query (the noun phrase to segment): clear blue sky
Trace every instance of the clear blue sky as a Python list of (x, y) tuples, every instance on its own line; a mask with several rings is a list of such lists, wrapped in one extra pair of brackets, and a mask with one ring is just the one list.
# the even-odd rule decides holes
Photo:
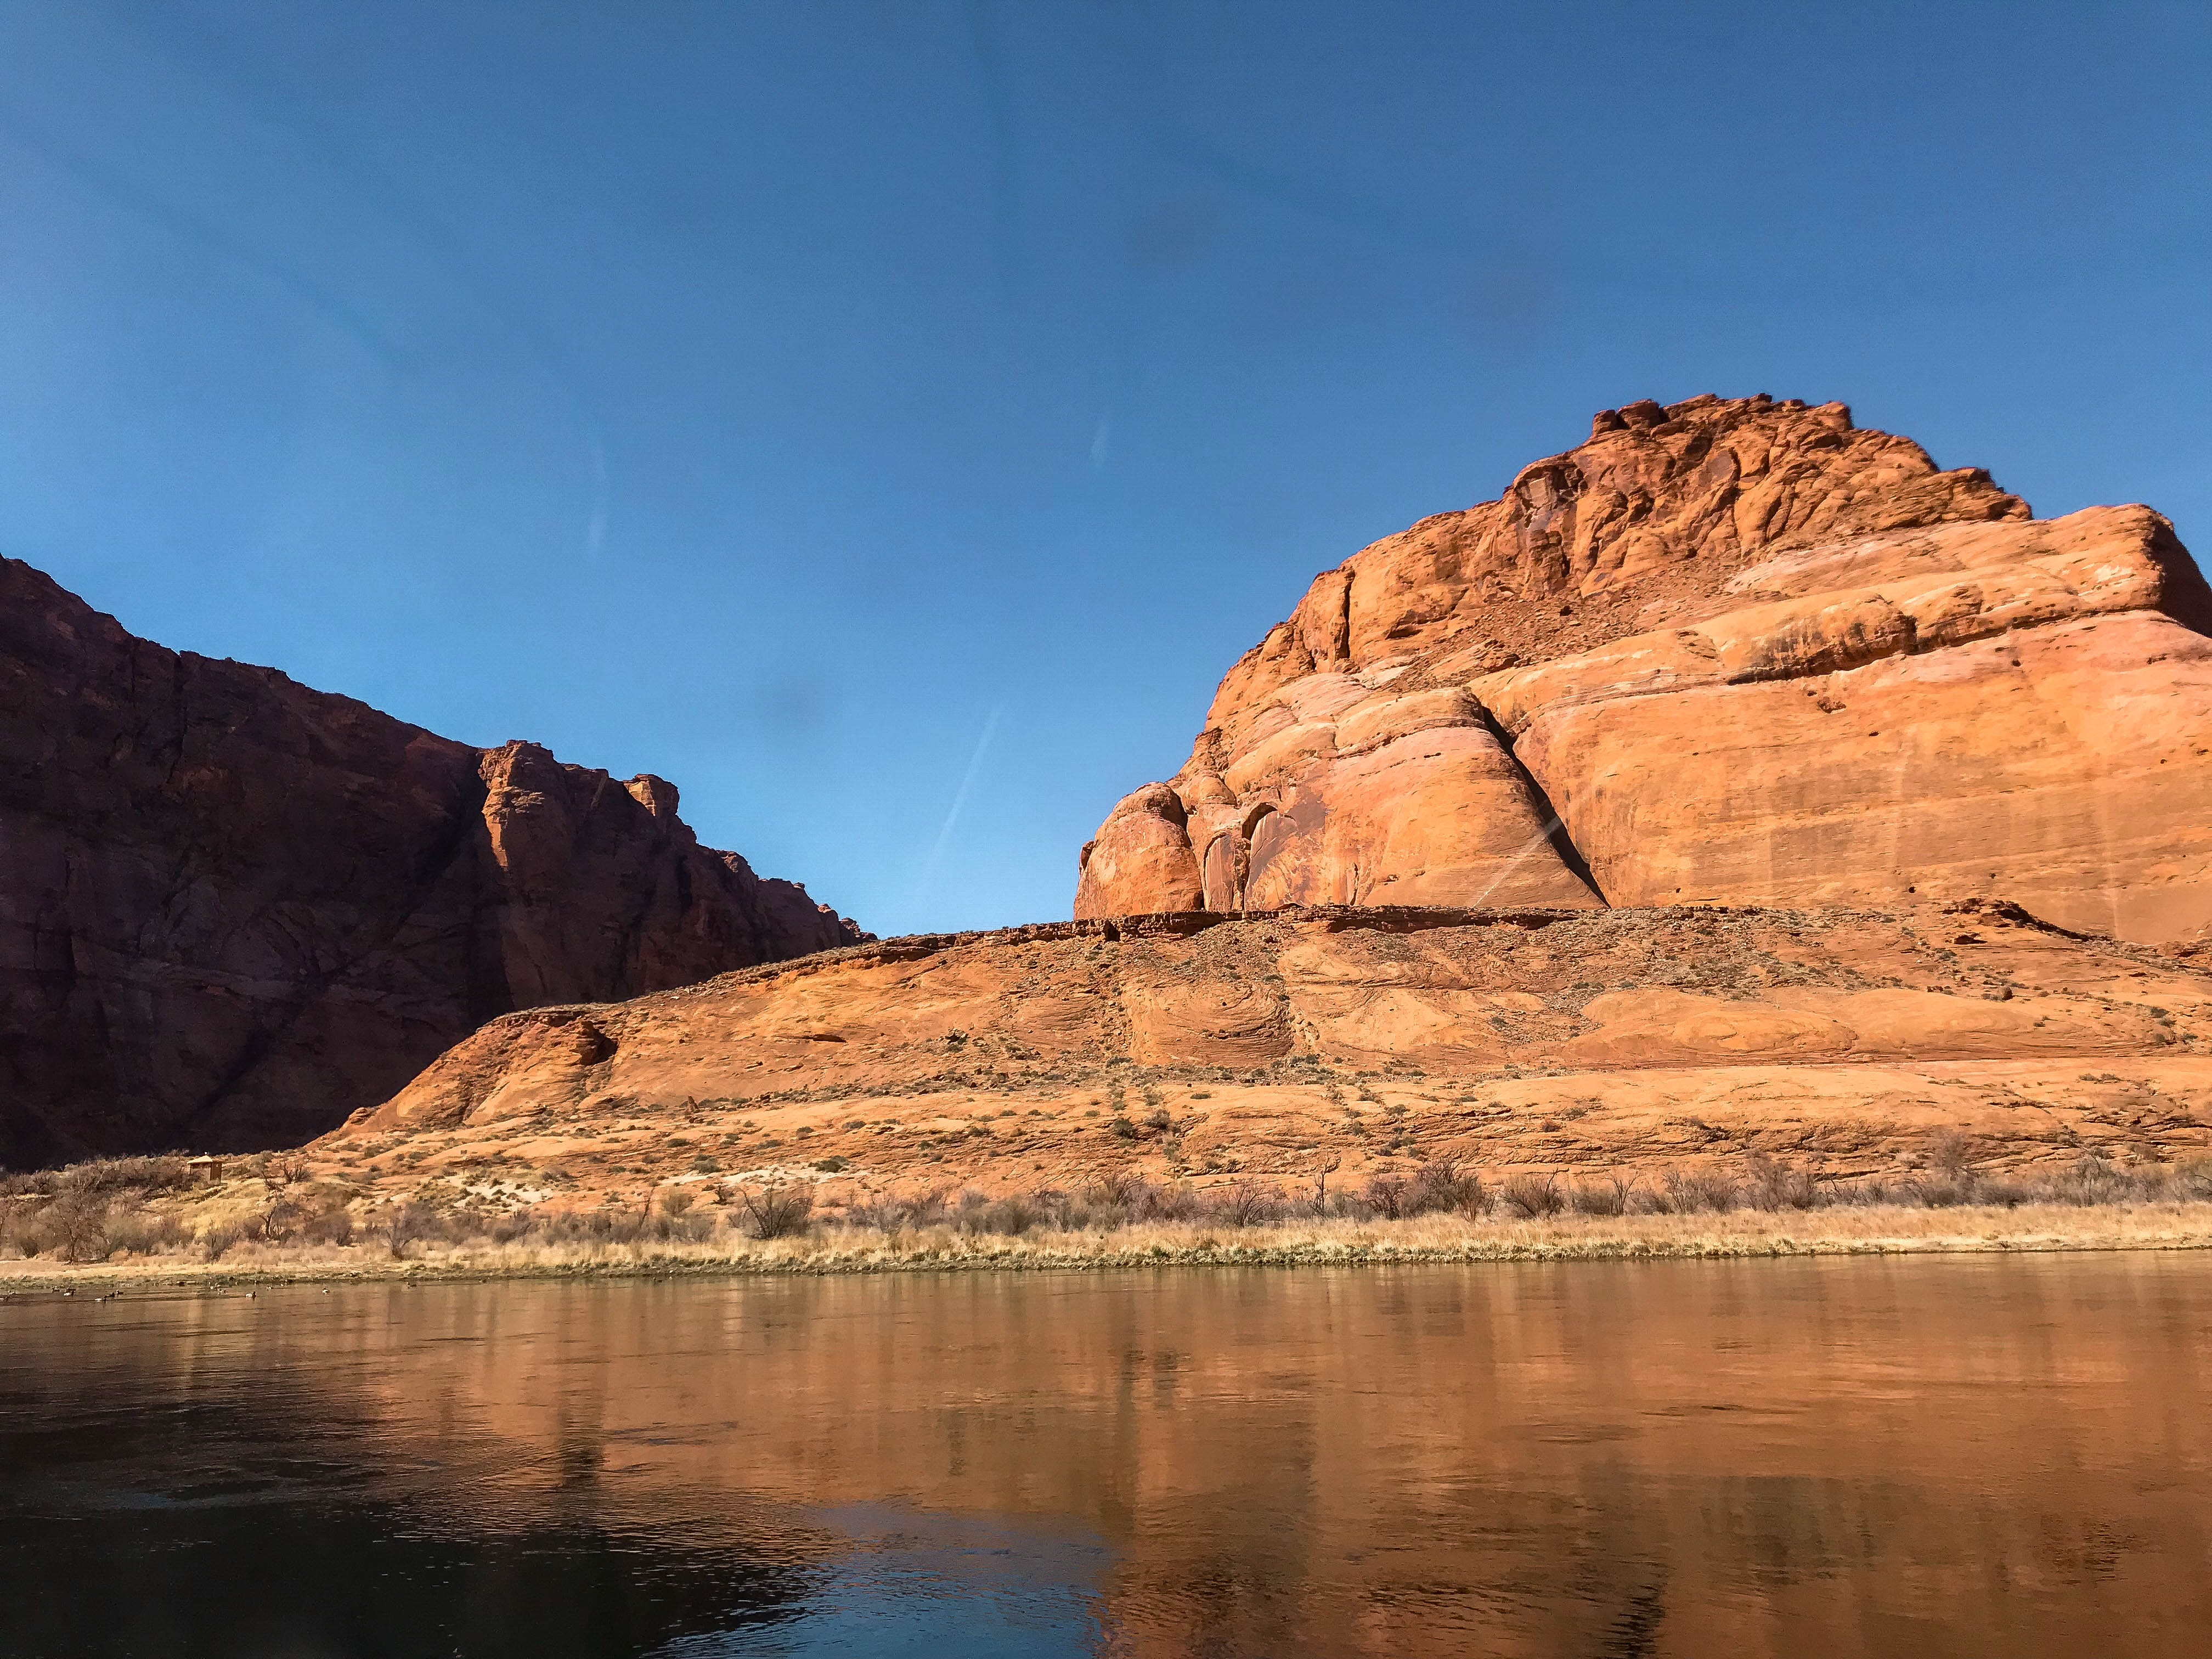
[(1312, 574), (1422, 515), (1495, 495), (1520, 464), (1579, 441), (1595, 408), (1711, 392), (1849, 401), (1861, 422), (1914, 434), (1945, 465), (1984, 465), (2043, 512), (2145, 499), (2211, 544), (2212, 11), (2188, 4), (1794, 5), (955, 4), (9, 3), (0, 10), (0, 545), (165, 644), (267, 664), (474, 744), (531, 737), (571, 761), (675, 779), (695, 828), (886, 933), (1065, 916), (1079, 845), (1120, 793), (1179, 765), (1220, 672), (1290, 607)]

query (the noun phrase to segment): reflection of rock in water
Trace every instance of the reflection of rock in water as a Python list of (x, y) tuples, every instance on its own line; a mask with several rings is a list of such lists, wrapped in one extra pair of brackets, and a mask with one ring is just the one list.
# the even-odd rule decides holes
[[(199, 1614), (274, 1573), (307, 1579), (386, 1528), (403, 1567), (462, 1607), (436, 1551), (494, 1597), (586, 1598), (603, 1621), (640, 1609), (675, 1632), (710, 1601), (732, 1618), (776, 1619), (795, 1651), (881, 1651), (897, 1633), (945, 1632), (945, 1651), (1159, 1655), (1956, 1655), (2050, 1659), (2088, 1650), (2190, 1655), (2212, 1611), (2204, 1576), (2212, 1449), (2196, 1347), (2212, 1312), (2212, 1286), (2196, 1263), (2148, 1257), (1896, 1262), (1759, 1262), (611, 1285), (451, 1286), (148, 1308), (88, 1346), (86, 1310), (11, 1309), (11, 1349), (46, 1359), (25, 1421), (53, 1401), (73, 1423), (107, 1403), (227, 1399), (236, 1416), (142, 1417), (115, 1464), (150, 1491), (183, 1477), (286, 1483), (282, 1494), (156, 1515), (159, 1534), (104, 1517), (59, 1524), (8, 1565), (16, 1591), (58, 1559), (112, 1559), (111, 1538), (204, 1536), (210, 1589), (169, 1590)], [(16, 1432), (0, 1451), (9, 1537), (69, 1505), (14, 1472), (58, 1462), (100, 1470), (100, 1445)], [(295, 1500), (302, 1489), (344, 1492), (358, 1478), (356, 1533)], [(363, 1607), (375, 1584), (332, 1595)]]
[(25, 1655), (418, 1656), (443, 1653), (581, 1659), (657, 1651), (676, 1639), (790, 1620), (810, 1586), (805, 1570), (715, 1549), (691, 1550), (671, 1536), (642, 1540), (586, 1527), (527, 1527), (513, 1531), (445, 1530), (404, 1505), (349, 1503), (325, 1492), (302, 1498), (74, 1509), (66, 1516), (11, 1509), (0, 1522), (0, 1600), (7, 1606), (5, 1650)]

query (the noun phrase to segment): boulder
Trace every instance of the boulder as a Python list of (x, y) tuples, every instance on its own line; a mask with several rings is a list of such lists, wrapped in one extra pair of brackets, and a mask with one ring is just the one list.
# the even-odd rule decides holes
[(1198, 864), (1188, 832), (1188, 812), (1181, 797), (1166, 784), (1152, 783), (1128, 795), (1111, 811), (1095, 840), (1083, 848), (1076, 907), (1078, 915), (1161, 913), (1200, 908), (1203, 901)]

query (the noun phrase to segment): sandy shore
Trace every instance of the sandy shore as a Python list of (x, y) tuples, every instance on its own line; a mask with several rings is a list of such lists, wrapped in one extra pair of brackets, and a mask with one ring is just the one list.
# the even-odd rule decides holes
[(1109, 1231), (1037, 1231), (1017, 1237), (965, 1234), (951, 1228), (823, 1230), (809, 1237), (760, 1242), (722, 1237), (710, 1242), (506, 1246), (482, 1243), (411, 1248), (404, 1257), (380, 1246), (240, 1246), (216, 1262), (161, 1255), (71, 1267), (46, 1257), (0, 1261), (0, 1297), (223, 1289), (310, 1282), (846, 1273), (883, 1272), (1091, 1270), (1193, 1266), (1340, 1267), (1398, 1264), (2191, 1249), (2212, 1248), (2212, 1201), (2085, 1206), (1954, 1207), (1839, 1206), (1804, 1211), (1510, 1220), (1431, 1216), (1399, 1222), (1302, 1222), (1239, 1230), (1199, 1223), (1146, 1223)]

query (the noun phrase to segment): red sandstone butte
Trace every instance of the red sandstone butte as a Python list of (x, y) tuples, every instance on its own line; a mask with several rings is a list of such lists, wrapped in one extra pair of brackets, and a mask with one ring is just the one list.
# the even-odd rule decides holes
[(402, 723), (349, 698), (309, 690), (276, 671), (177, 653), (136, 638), (26, 564), (0, 559), (0, 1164), (170, 1147), (231, 1149), (296, 1144), (383, 1099), (489, 1018), (538, 1004), (623, 999), (860, 940), (860, 931), (789, 882), (759, 878), (738, 855), (703, 848), (677, 815), (677, 789), (652, 775), (620, 782), (521, 742), (483, 751)]
[(1499, 500), (1427, 519), (1317, 577), (1291, 616), (1228, 671), (1184, 768), (1117, 805), (1081, 856), (1077, 917), (1326, 903), (1588, 907), (1702, 903), (1818, 906), (2002, 896), (2065, 927), (2154, 943), (2202, 936), (2212, 908), (2212, 594), (2166, 521), (2145, 506), (2098, 507), (2044, 521), (1979, 470), (1942, 471), (1909, 439), (1855, 428), (1844, 405), (1705, 397), (1601, 412), (1581, 447), (1524, 468)]

